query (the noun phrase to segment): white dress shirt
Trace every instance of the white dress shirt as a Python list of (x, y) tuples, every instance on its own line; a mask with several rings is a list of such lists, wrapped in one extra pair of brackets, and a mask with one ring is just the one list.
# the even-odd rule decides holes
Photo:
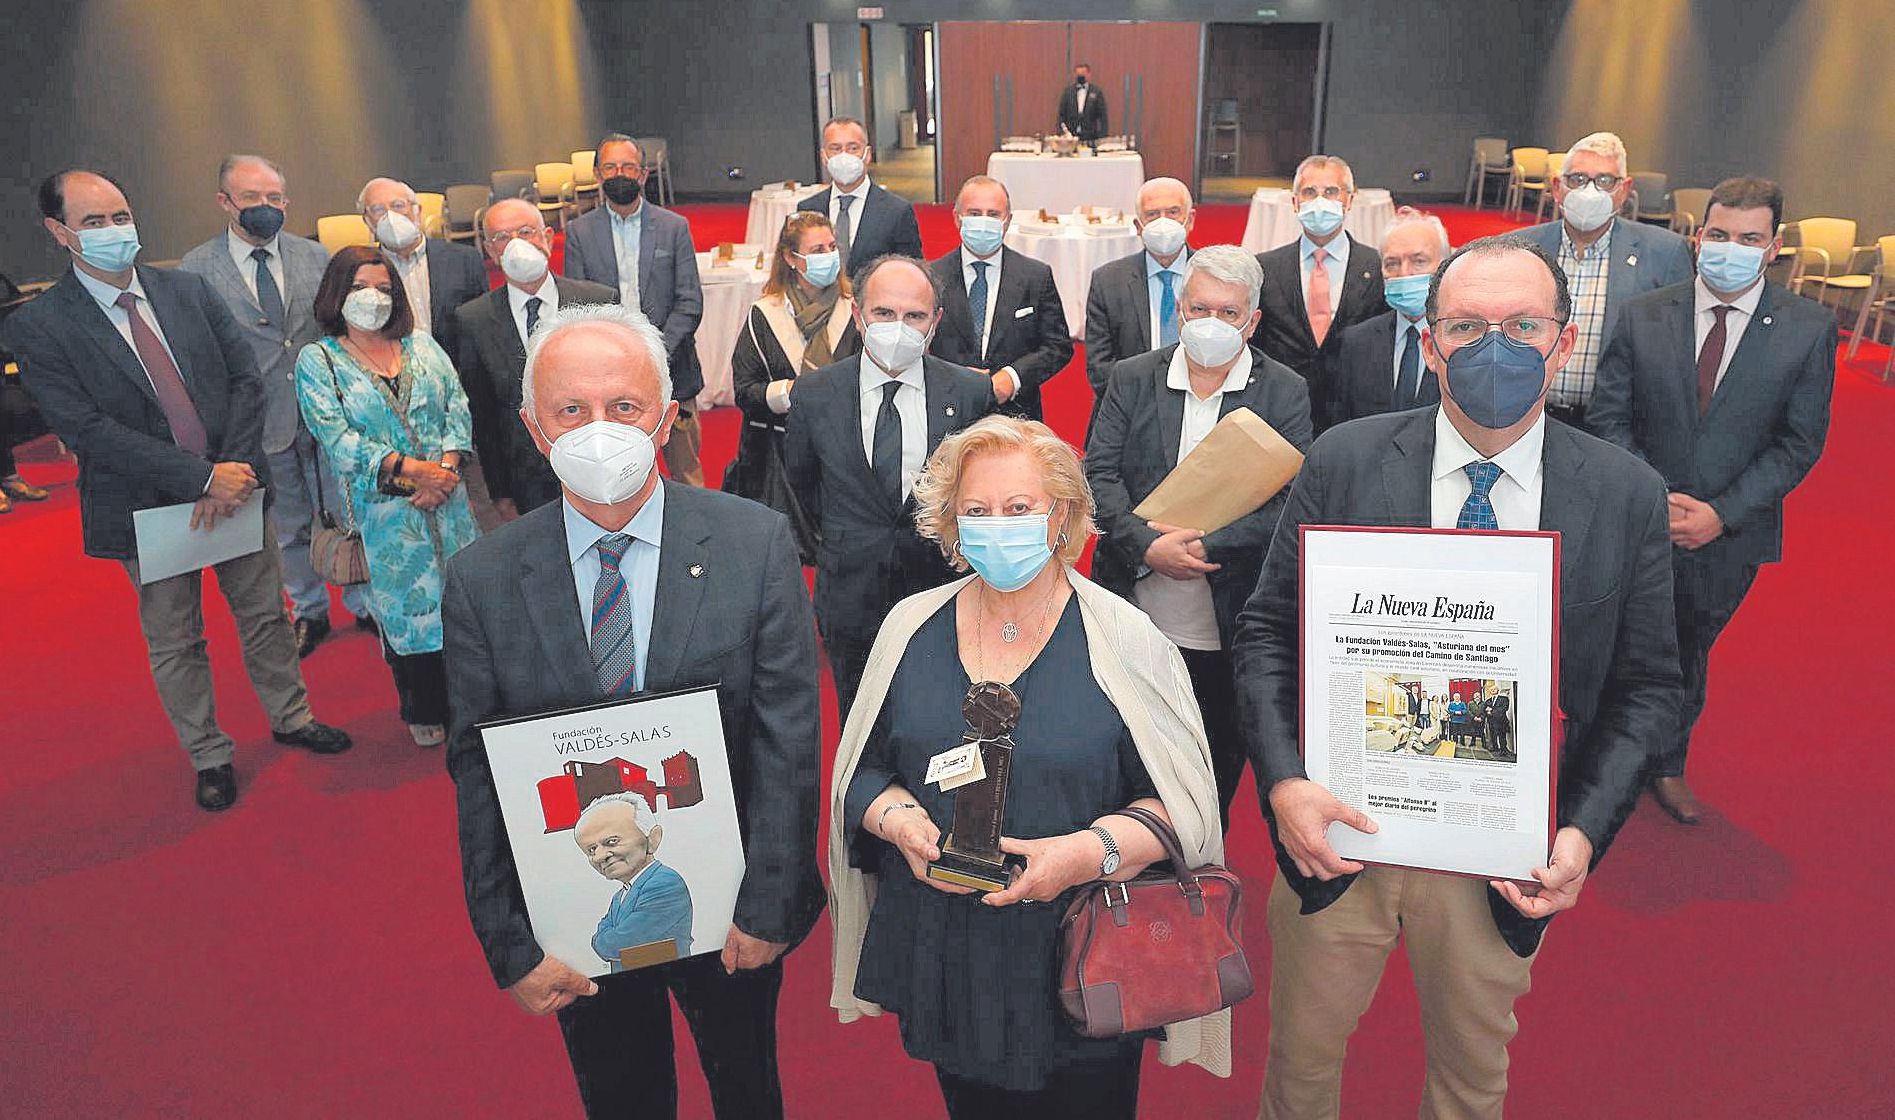
[(384, 249), (384, 256), (400, 276), (408, 298), (417, 332), (432, 335), (431, 322), (431, 291), (426, 256), (426, 240), (424, 236), (417, 243), (412, 253), (406, 257), (392, 250)]
[(287, 308), (290, 297), (286, 283), (279, 245), (279, 237), (274, 236), (259, 246), (253, 246), (242, 238), (233, 230), (226, 230), (227, 247), (240, 275), (253, 298), (257, 298), (256, 275), (256, 263), (251, 254), (258, 247), (270, 254), (267, 266), (276, 284), (279, 295)]
[[(138, 357), (128, 313), (115, 304), (122, 291), (130, 291), (139, 298), (136, 307), (140, 316), (164, 345), (174, 364), (178, 366), (188, 389), (189, 379), (177, 361), (175, 351), (170, 345), (135, 271), (126, 289), (120, 289), (96, 278), (76, 267), (73, 272), (85, 289), (98, 303), (108, 319), (131, 350), (134, 358)], [(152, 382), (154, 394), (157, 387)], [(145, 371), (149, 382), (150, 373)]]
[(615, 210), (608, 208), (613, 239), (621, 306), (639, 308), (639, 261), (641, 253), (643, 210), (646, 201), (641, 197), (637, 208), (628, 216), (622, 216)]
[(529, 299), (536, 298), (542, 300), (537, 321), (542, 322), (559, 308), (558, 289), (550, 271), (542, 280), (539, 291), (529, 293), (509, 281), (506, 286), (514, 324), (523, 347), (527, 341), (527, 325), (526, 304)]
[[(895, 394), (895, 406), (901, 422), (902, 443), (901, 466), (901, 491), (904, 501), (925, 464), (927, 445), (926, 400), (922, 361), (900, 371), (892, 378), (902, 386)], [(882, 403), (884, 387), (891, 379), (864, 353), (859, 360), (859, 406), (863, 452), (872, 465), (876, 419)]]
[[(1526, 433), (1492, 459), (1503, 471), (1488, 493), (1500, 530), (1531, 531), (1540, 529), (1544, 458), (1543, 450), (1546, 421), (1543, 413)], [(1430, 501), (1430, 523), (1433, 528), (1454, 528), (1473, 486), (1463, 467), (1484, 458), (1463, 438), (1442, 409), (1437, 409)]]
[[(1326, 245), (1321, 247), (1326, 254), (1324, 265), (1329, 282), (1329, 302), (1332, 316), (1340, 302), (1350, 248), (1349, 236), (1345, 229)], [(1310, 306), (1310, 275), (1317, 246), (1306, 233), (1299, 237), (1299, 270), (1303, 291), (1305, 310)]]
[[(1134, 584), (1134, 601), (1150, 617), (1160, 632), (1182, 649), (1219, 650), (1221, 645), (1211, 588), (1204, 575), (1178, 581), (1155, 571), (1148, 571)], [(1183, 394), (1183, 415), (1179, 441), (1178, 463), (1189, 455), (1221, 419), (1223, 395), (1243, 389), (1250, 380), (1252, 361), (1248, 345), (1243, 349), (1222, 384), (1208, 397), (1200, 398), (1192, 388), (1185, 353), (1181, 345), (1174, 353), (1167, 370), (1166, 388)]]
[(859, 229), (862, 216), (871, 184), (870, 176), (866, 172), (862, 180), (852, 191), (842, 192), (837, 184), (831, 183), (828, 213), (832, 227), (837, 226), (840, 211), (839, 198), (846, 196), (855, 199), (850, 208), (851, 240)]
[[(634, 537), (619, 562), (633, 614), (632, 631), (634, 646), (634, 689), (641, 690), (645, 687), (664, 515), (664, 481), (660, 481), (644, 504), (621, 531)], [(602, 568), (596, 542), (613, 532), (598, 526), (573, 506), (569, 498), (561, 496), (564, 526), (575, 591), (583, 630), (590, 635), (593, 596)]]
[(1707, 336), (1717, 319), (1713, 310), (1717, 306), (1731, 306), (1734, 310), (1726, 314), (1726, 337), (1724, 349), (1714, 384), (1714, 390), (1722, 381), (1747, 327), (1755, 315), (1764, 287), (1764, 282), (1761, 278), (1742, 294), (1728, 303), (1711, 292), (1700, 277), (1695, 282), (1694, 350), (1693, 358), (1702, 351)]

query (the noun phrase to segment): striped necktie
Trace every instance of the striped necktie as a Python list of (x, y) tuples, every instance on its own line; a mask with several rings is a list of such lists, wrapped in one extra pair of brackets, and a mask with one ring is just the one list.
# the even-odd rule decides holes
[(595, 546), (600, 562), (600, 572), (593, 592), (590, 637), (590, 648), (602, 694), (607, 698), (629, 697), (635, 690), (636, 644), (633, 632), (633, 613), (628, 587), (619, 566), (633, 539), (628, 533), (613, 533), (600, 538)]

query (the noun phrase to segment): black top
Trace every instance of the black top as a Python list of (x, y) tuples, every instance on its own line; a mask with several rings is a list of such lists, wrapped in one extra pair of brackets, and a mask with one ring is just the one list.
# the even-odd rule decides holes
[[(988, 908), (977, 894), (951, 896), (915, 879), (897, 849), (858, 829), (851, 860), (881, 874), (859, 964), (855, 994), (898, 1014), (906, 1051), (955, 1075), (1011, 1089), (1038, 1089), (1053, 1069), (1122, 1054), (1120, 1039), (1086, 1040), (1072, 1030), (1058, 1004), (1058, 928), (1073, 891), (1050, 903)], [(1002, 832), (1016, 838), (1043, 838), (1083, 830), (1099, 817), (1156, 792), (1122, 719), (1096, 683), (1077, 602), (1070, 600), (1042, 652), (1011, 685), (1022, 703)], [(966, 727), (961, 704), (971, 681), (960, 663), (953, 599), (918, 629), (902, 658), (848, 791), (844, 820), (859, 823), (871, 802), (892, 782), (900, 782), (944, 829), (951, 820), (954, 795), (920, 783), (930, 757), (960, 742)]]

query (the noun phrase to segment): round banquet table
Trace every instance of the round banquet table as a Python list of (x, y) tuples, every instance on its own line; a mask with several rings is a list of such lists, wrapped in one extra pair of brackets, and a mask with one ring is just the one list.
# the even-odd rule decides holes
[[(1282, 188), (1260, 188), (1254, 193), (1242, 242), (1244, 248), (1253, 252), (1263, 252), (1294, 241), (1303, 233), (1296, 217), (1290, 191)], [(1344, 228), (1352, 239), (1377, 250), (1395, 211), (1390, 191), (1379, 188), (1363, 188), (1358, 191), (1344, 222)]]
[(751, 193), (744, 240), (748, 244), (762, 245), (772, 252), (785, 220), (794, 212), (797, 203), (825, 189), (823, 183), (802, 184), (794, 192), (783, 188), (781, 184), (772, 184)]
[(1031, 153), (993, 152), (989, 158), (986, 174), (1006, 184), (1014, 214), (1033, 214), (1042, 209), (1051, 214), (1069, 213), (1084, 205), (1101, 206), (1130, 213), (1135, 210), (1138, 190), (1145, 178), (1142, 158), (1137, 152), (1118, 152), (1095, 156), (1089, 153), (1068, 157)]
[(1015, 216), (1005, 238), (1006, 246), (1051, 266), (1063, 306), (1071, 338), (1083, 339), (1086, 306), (1092, 272), (1101, 265), (1139, 251), (1141, 243), (1129, 222), (1094, 226), (1074, 214), (1056, 215), (1060, 222), (1053, 228), (1028, 219), (1016, 203)]
[(705, 384), (697, 399), (697, 407), (702, 410), (733, 404), (732, 361), (735, 346), (750, 309), (760, 295), (767, 279), (770, 257), (765, 253), (763, 270), (754, 266), (761, 246), (754, 244), (736, 245), (733, 260), (717, 267), (714, 250), (696, 253), (704, 306), (695, 340)]

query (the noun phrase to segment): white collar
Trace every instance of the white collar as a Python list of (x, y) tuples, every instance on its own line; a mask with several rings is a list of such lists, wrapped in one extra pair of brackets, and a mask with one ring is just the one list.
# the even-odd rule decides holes
[[(570, 564), (575, 563), (602, 538), (614, 532), (598, 525), (578, 510), (567, 496), (562, 495), (561, 502)], [(660, 546), (663, 520), (665, 482), (660, 478), (646, 502), (620, 532), (656, 547)]]
[(116, 309), (116, 302), (122, 292), (130, 291), (142, 301), (149, 302), (135, 269), (132, 272), (130, 281), (124, 289), (117, 288), (75, 266), (72, 271), (87, 291), (100, 305), (108, 310)]
[[(1223, 383), (1208, 401), (1230, 392), (1238, 391), (1246, 386), (1250, 378), (1252, 363), (1249, 345), (1248, 341), (1227, 374)], [(1181, 343), (1176, 347), (1168, 365), (1166, 383), (1168, 388), (1185, 392), (1194, 399), (1198, 399), (1193, 391), (1184, 347)]]
[(1730, 306), (1742, 313), (1747, 319), (1755, 316), (1766, 282), (1761, 276), (1743, 295), (1731, 300), (1723, 300), (1708, 289), (1701, 276), (1694, 283), (1696, 313), (1703, 314), (1718, 306)]
[[(1490, 461), (1501, 467), (1502, 472), (1524, 488), (1528, 488), (1543, 470), (1543, 450), (1546, 419), (1543, 411), (1528, 430)], [(1439, 480), (1462, 471), (1467, 464), (1487, 460), (1470, 445), (1448, 418), (1443, 407), (1436, 406), (1436, 435), (1432, 478)]]
[(621, 885), (621, 892), (629, 891), (659, 863), (653, 855), (646, 862), (632, 878)]
[(274, 258), (280, 260), (280, 234), (275, 235), (260, 245), (253, 246), (242, 238), (234, 229), (227, 227), (226, 233), (232, 257), (240, 263), (251, 260), (251, 255), (255, 249), (261, 248)]
[(1349, 236), (1346, 229), (1326, 245), (1318, 246), (1312, 241), (1306, 232), (1299, 236), (1299, 254), (1306, 267), (1319, 247), (1332, 259), (1346, 264), (1350, 250)]
[(545, 315), (557, 310), (559, 305), (557, 285), (549, 266), (549, 271), (542, 281), (540, 289), (535, 292), (526, 292), (510, 281), (504, 282), (511, 309), (517, 313), (522, 312), (528, 299), (538, 298), (542, 301), (541, 314)]
[(869, 174), (865, 172), (861, 181), (854, 190), (844, 191), (832, 181), (831, 188), (833, 197), (838, 198), (845, 196), (855, 198), (859, 200), (866, 198), (870, 190), (871, 180)]
[(910, 386), (925, 393), (925, 384), (922, 369), (925, 358), (919, 359), (912, 365), (899, 371), (892, 377), (881, 369), (866, 353), (860, 354), (860, 395), (866, 397), (878, 393), (891, 380)]

